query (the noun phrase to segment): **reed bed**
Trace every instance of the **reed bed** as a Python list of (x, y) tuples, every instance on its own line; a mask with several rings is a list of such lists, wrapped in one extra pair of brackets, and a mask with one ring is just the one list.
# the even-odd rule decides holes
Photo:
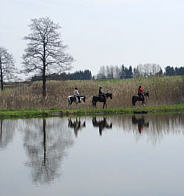
[[(126, 107), (130, 107), (131, 105), (132, 96), (137, 94), (137, 90), (139, 85), (141, 85), (145, 91), (149, 91), (150, 97), (146, 99), (146, 105), (150, 106), (155, 105), (179, 104), (184, 103), (184, 78), (179, 76), (174, 77), (155, 77), (132, 79), (113, 80), (95, 81), (96, 80), (88, 81), (47, 81), (47, 95), (45, 99), (42, 98), (42, 82), (35, 82), (28, 84), (16, 84), (10, 88), (6, 86), (5, 90), (0, 92), (0, 109), (54, 109), (64, 109), (68, 108), (67, 96), (72, 95), (75, 87), (79, 89), (80, 94), (86, 96), (86, 102), (77, 105), (73, 104), (71, 108), (82, 109), (84, 108), (89, 109), (93, 108), (91, 103), (93, 95), (98, 95), (98, 90), (99, 86), (102, 86), (104, 92), (111, 92), (113, 95), (113, 99), (108, 99), (107, 102), (108, 107), (113, 108)], [(100, 108), (102, 107), (102, 103), (97, 103), (97, 107)], [(141, 103), (137, 103), (138, 107)]]

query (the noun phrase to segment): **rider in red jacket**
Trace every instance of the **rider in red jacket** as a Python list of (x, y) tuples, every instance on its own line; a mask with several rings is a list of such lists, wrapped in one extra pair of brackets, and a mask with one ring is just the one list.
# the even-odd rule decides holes
[(143, 99), (144, 99), (144, 94), (143, 90), (141, 86), (139, 86), (138, 91), (138, 96)]

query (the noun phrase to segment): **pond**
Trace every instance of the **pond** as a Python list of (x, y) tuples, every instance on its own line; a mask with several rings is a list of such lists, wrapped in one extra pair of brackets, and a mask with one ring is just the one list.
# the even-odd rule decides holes
[(59, 118), (60, 117), (41, 119), (0, 120), (0, 190), (0, 196), (7, 196), (21, 195), (31, 196), (62, 196), (120, 196), (124, 195), (129, 196), (139, 196), (178, 195), (176, 196), (184, 195), (184, 125), (184, 114), (162, 114), (158, 115), (146, 115), (95, 117)]

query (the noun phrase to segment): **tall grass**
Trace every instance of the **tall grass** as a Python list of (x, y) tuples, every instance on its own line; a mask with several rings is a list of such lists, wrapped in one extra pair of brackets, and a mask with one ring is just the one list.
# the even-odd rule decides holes
[[(92, 108), (91, 100), (93, 95), (98, 95), (98, 90), (99, 86), (102, 86), (104, 92), (112, 92), (113, 96), (113, 100), (109, 99), (107, 100), (108, 107), (114, 108), (131, 106), (131, 102), (132, 96), (137, 94), (137, 90), (139, 85), (141, 85), (145, 91), (150, 91), (150, 97), (146, 99), (146, 105), (150, 105), (175, 104), (184, 103), (184, 78), (177, 76), (173, 77), (162, 77), (142, 78), (136, 79), (116, 80), (94, 81), (47, 81), (47, 95), (44, 101), (42, 98), (42, 82), (36, 82), (29, 84), (18, 84), (10, 88), (6, 88), (4, 92), (0, 92), (0, 109), (31, 109), (35, 108), (40, 109), (52, 109), (50, 108), (64, 109), (68, 108), (67, 103), (67, 97), (73, 94), (74, 87), (78, 87), (80, 94), (86, 96), (86, 102), (77, 105), (73, 104), (71, 108)], [(97, 107), (102, 107), (102, 103), (97, 103)], [(138, 102), (137, 105), (141, 105)]]

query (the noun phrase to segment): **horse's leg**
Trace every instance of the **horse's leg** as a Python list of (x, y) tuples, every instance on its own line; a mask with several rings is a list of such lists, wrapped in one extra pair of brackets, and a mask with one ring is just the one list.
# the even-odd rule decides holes
[(136, 103), (135, 99), (135, 96), (133, 96), (132, 99), (132, 105), (135, 106), (135, 101)]
[(94, 101), (94, 97), (92, 97), (92, 104), (93, 108), (95, 105)]
[(94, 107), (96, 107), (97, 101), (94, 101)]
[(93, 99), (92, 102), (93, 107), (96, 107), (96, 103)]
[(142, 105), (144, 105), (144, 97), (142, 95), (140, 101), (142, 101)]
[(76, 106), (78, 104), (78, 100), (77, 99), (79, 98), (75, 97), (75, 101), (74, 99)]
[(143, 95), (143, 105), (145, 105), (145, 99)]
[(71, 104), (71, 99), (69, 97), (68, 102), (68, 107), (70, 107), (72, 103)]
[(135, 105), (133, 106), (136, 106), (136, 102), (139, 101), (139, 98), (135, 97), (134, 102)]
[(103, 110), (105, 106), (105, 101), (103, 104)]

